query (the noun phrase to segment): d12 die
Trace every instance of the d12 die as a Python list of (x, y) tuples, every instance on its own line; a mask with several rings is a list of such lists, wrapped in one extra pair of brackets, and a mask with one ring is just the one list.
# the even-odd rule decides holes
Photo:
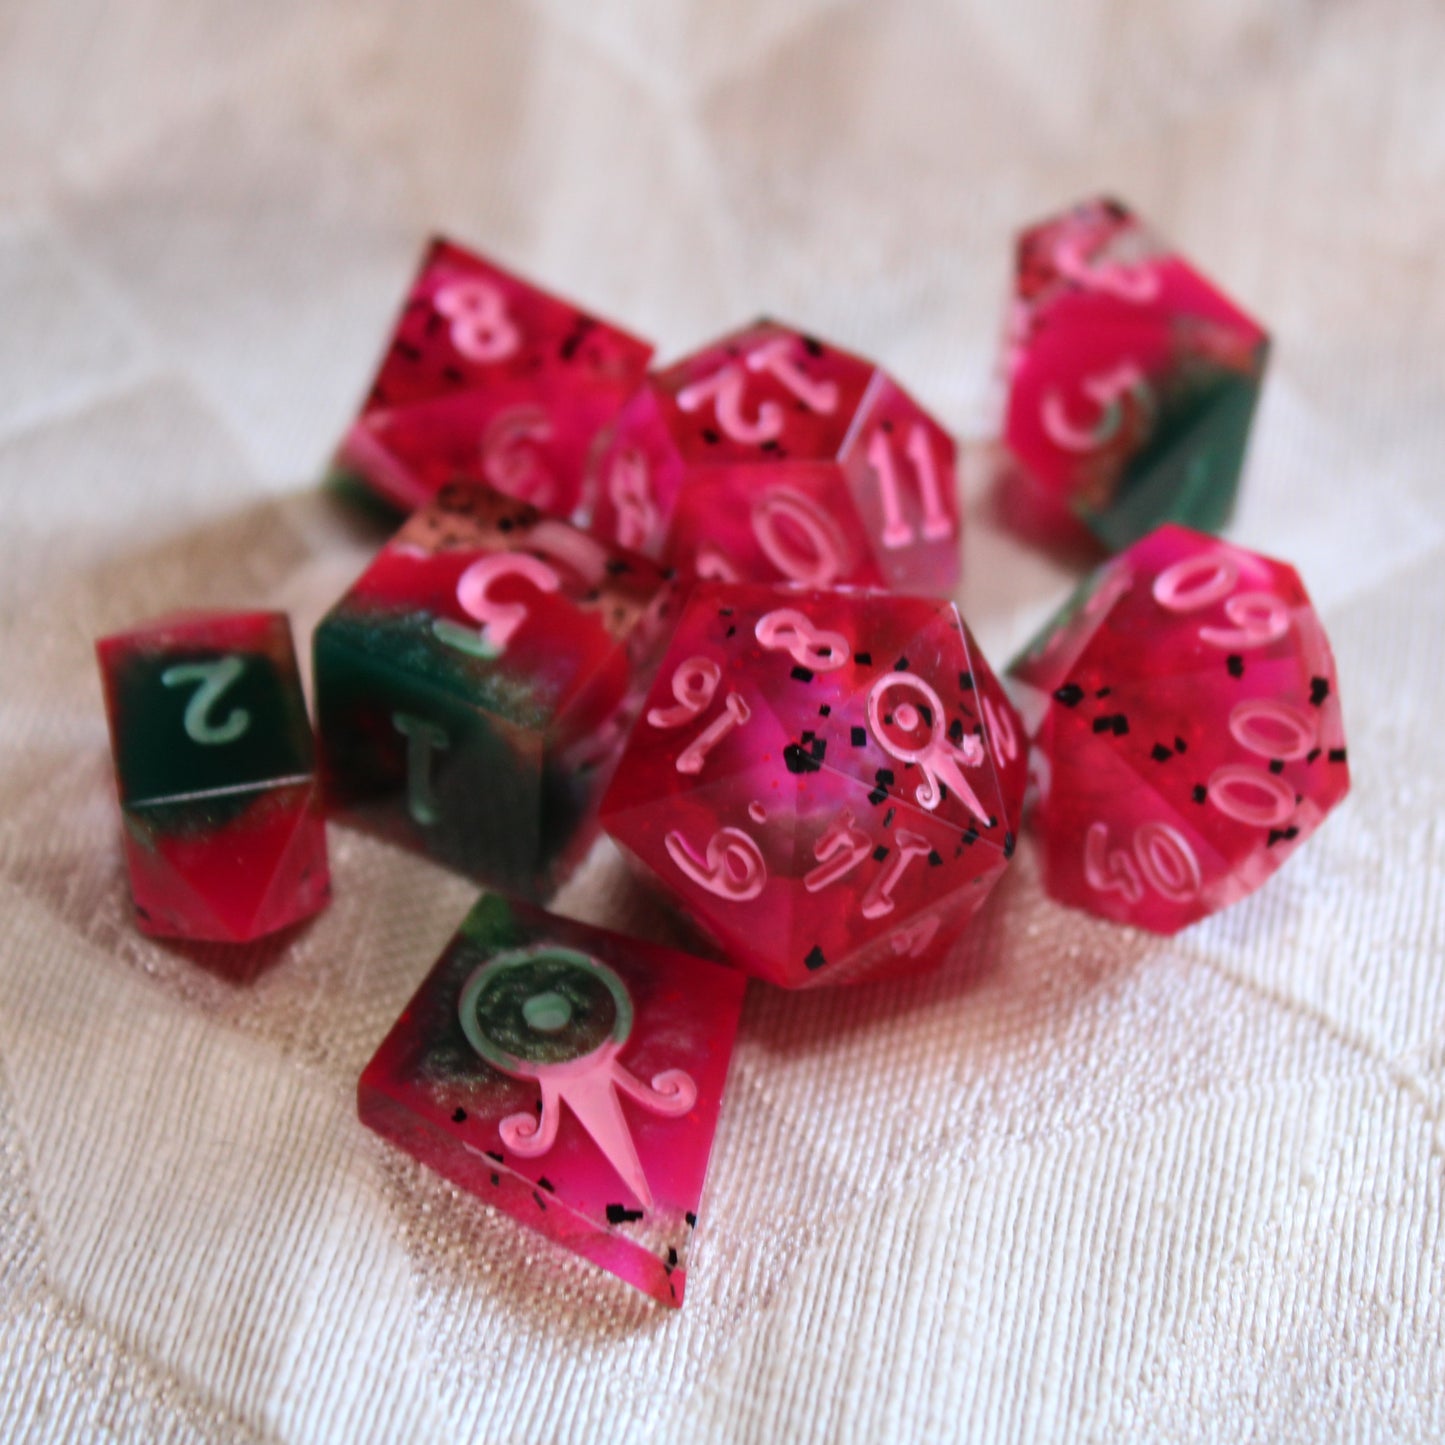
[(343, 442), (333, 467), (338, 476), (358, 483), (398, 509), (411, 511), (453, 478), (472, 478), (560, 515), (572, 511), (596, 435), (641, 383), (653, 347), (451, 243), (438, 239), (429, 246), (360, 415)]
[(1082, 204), (1025, 232), (1020, 239), (1006, 363), (1008, 394), (1004, 439), (1012, 460), (1009, 483), (1036, 519), (1069, 512), (1110, 549), (1121, 549), (1168, 520), (1215, 532), (1228, 520), (1268, 353), (1267, 334), (1121, 205), (1103, 200)]
[(248, 942), (317, 912), (330, 896), (324, 827), (313, 766), (313, 743), (285, 614), (196, 612), (163, 618), (97, 642), (124, 823), (125, 846), (138, 927), (153, 935), (226, 942)]
[(745, 986), (742, 976), (698, 959), (554, 917), (490, 895), (480, 899), (361, 1077), (358, 1098), (362, 1122), (472, 1193), (668, 1305), (682, 1305), (692, 1237)]
[(1105, 566), (1012, 667), (1032, 736), (1047, 887), (1061, 902), (1167, 934), (1254, 891), (1287, 859), (1348, 790), (1349, 778), (1334, 663), (1326, 637), (1297, 574), (1289, 566), (1182, 528), (1164, 527)]
[(480, 486), (456, 483), (413, 516), (316, 630), (315, 671), (326, 794), (333, 807), (469, 874), (532, 896), (547, 894), (588, 840), (595, 807), (662, 644), (662, 627), (672, 605), (671, 587), (654, 564), (618, 551), (533, 508)]
[(788, 987), (810, 986), (906, 972), (937, 962), (1003, 871), (1013, 852), (1025, 779), (1021, 723), (952, 604), (887, 594), (699, 582), (694, 589), (602, 810), (605, 829), (744, 970)]
[(653, 375), (618, 420), (600, 456), (585, 511), (590, 529), (700, 576), (735, 581), (793, 581), (816, 586), (855, 582), (947, 594), (959, 579), (960, 533), (952, 440), (908, 395), (869, 362), (772, 323), (761, 321)]

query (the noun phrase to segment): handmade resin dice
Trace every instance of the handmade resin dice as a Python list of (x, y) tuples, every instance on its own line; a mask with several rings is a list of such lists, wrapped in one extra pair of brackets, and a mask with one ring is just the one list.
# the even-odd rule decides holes
[(959, 580), (960, 524), (954, 473), (955, 448), (949, 436), (887, 375), (859, 357), (769, 322), (759, 322), (652, 375), (612, 429), (596, 466), (583, 512), (590, 529), (694, 574), (723, 580), (794, 581), (815, 586), (857, 583), (946, 595)]
[(360, 1078), (358, 1101), (363, 1122), (463, 1188), (666, 1304), (682, 1305), (691, 1243), (745, 986), (742, 975), (695, 958), (571, 922), (491, 895), (482, 896)]
[(772, 982), (799, 988), (907, 972), (938, 962), (1001, 874), (1013, 852), (1025, 779), (1021, 723), (952, 603), (883, 594), (699, 582), (693, 591), (603, 807), (603, 825), (629, 856), (713, 939), (732, 964)]
[(672, 605), (672, 590), (655, 564), (612, 548), (535, 509), (482, 486), (451, 483), (411, 518), (316, 630), (314, 646), (318, 715), (327, 802), (340, 813), (485, 881), (537, 898), (549, 892), (590, 839), (596, 803), (652, 672)]
[(1005, 367), (1008, 387), (1004, 432), (1014, 514), (1045, 527), (1067, 513), (1113, 551), (1126, 546), (1168, 520), (1215, 532), (1230, 516), (1268, 351), (1267, 333), (1129, 212), (1113, 200), (1087, 202), (1027, 230), (1020, 236)]
[(97, 654), (103, 678), (137, 926), (145, 933), (207, 941), (246, 942), (303, 919), (322, 908), (330, 895), (325, 836), (313, 763), (313, 742), (285, 614), (193, 612), (166, 617), (97, 641)]
[(594, 439), (641, 383), (652, 347), (448, 241), (437, 239), (427, 249), (361, 413), (344, 440), (332, 467), (337, 478), (359, 484), (397, 509), (409, 511), (425, 502), (445, 483), (458, 477), (478, 480), (562, 516), (573, 510)]
[(1317, 827), (1348, 790), (1349, 778), (1334, 664), (1328, 640), (1293, 568), (1204, 535), (1169, 525), (1101, 568), (1010, 669), (1031, 734), (1047, 888), (1058, 900), (1161, 933), (1171, 933), (1257, 889)]

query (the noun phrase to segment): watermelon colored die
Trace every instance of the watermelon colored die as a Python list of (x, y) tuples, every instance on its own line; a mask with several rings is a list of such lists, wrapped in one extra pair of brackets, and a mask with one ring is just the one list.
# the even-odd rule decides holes
[(392, 338), (359, 416), (341, 445), (332, 469), (338, 478), (357, 484), (399, 510), (410, 511), (426, 502), (443, 484), (458, 477), (477, 479), (550, 512), (566, 515), (573, 509), (596, 435), (615, 416), (642, 380), (653, 347), (449, 241), (437, 239), (429, 246), (394, 329)]
[(941, 426), (872, 362), (765, 320), (714, 343), (649, 378), (606, 437), (582, 511), (589, 529), (702, 577), (736, 581), (793, 581), (815, 586), (858, 583), (943, 595), (951, 591), (959, 577), (961, 520), (956, 496), (954, 443)]
[(603, 825), (631, 859), (745, 971), (786, 987), (808, 987), (914, 972), (939, 962), (1005, 869), (1014, 851), (1026, 774), (1021, 722), (952, 603), (881, 593), (700, 582), (694, 588), (602, 810)]
[(1008, 393), (1004, 430), (1014, 513), (1047, 525), (1071, 516), (1111, 550), (1123, 548), (1169, 520), (1212, 532), (1223, 526), (1231, 513), (1269, 348), (1266, 332), (1122, 205), (1105, 199), (1084, 203), (1028, 229), (1020, 236), (1005, 365)]
[(682, 1305), (692, 1240), (745, 986), (742, 975), (685, 955), (568, 921), (486, 894), (475, 906), (362, 1075), (357, 1096), (361, 1121), (461, 1187), (669, 1306)]
[(1286, 861), (1349, 790), (1349, 773), (1334, 661), (1325, 633), (1294, 568), (1214, 538), (1169, 525), (1105, 565), (1010, 668), (1031, 737), (1039, 800), (1033, 816), (1043, 844), (1046, 886), (1059, 901), (1161, 933), (1170, 933), (1255, 891)]
[(318, 718), (327, 802), (336, 812), (479, 879), (534, 898), (549, 894), (591, 839), (597, 800), (650, 678), (673, 602), (672, 587), (655, 564), (606, 545), (535, 508), (476, 484), (453, 483), (412, 517), (320, 624), (313, 639)]
[(287, 618), (279, 612), (193, 612), (168, 616), (96, 642), (103, 682), (124, 828), (124, 842), (138, 927), (147, 934), (210, 941), (245, 943), (308, 917), (326, 905), (330, 892), (325, 837), (313, 760), (313, 744)]

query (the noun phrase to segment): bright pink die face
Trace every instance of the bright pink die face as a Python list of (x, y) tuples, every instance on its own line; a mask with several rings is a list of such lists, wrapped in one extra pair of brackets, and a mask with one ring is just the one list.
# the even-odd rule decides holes
[(455, 1183), (666, 1304), (682, 1305), (691, 1243), (745, 986), (743, 976), (692, 957), (611, 934), (484, 894), (361, 1076), (358, 1097), (361, 1120)]
[(733, 581), (789, 581), (811, 586), (864, 584), (943, 595), (959, 580), (960, 527), (952, 440), (914, 401), (870, 362), (769, 322), (761, 322), (652, 375), (610, 432), (584, 507), (591, 529), (705, 578)]
[(1349, 777), (1334, 663), (1326, 635), (1292, 567), (1173, 525), (1160, 529), (1100, 570), (1012, 667), (1034, 738), (1033, 765), (1040, 789), (1036, 823), (1043, 840), (1047, 887), (1063, 903), (1168, 934), (1254, 891), (1290, 856), (1348, 790)]
[(696, 586), (601, 810), (604, 828), (741, 969), (784, 986), (803, 987), (891, 975), (937, 963), (1001, 874), (1014, 850), (1024, 784), (1023, 727), (952, 604), (874, 592), (811, 590), (713, 582)]
[(432, 242), (395, 327), (393, 337), (359, 417), (340, 447), (333, 469), (403, 511), (421, 506), (446, 482), (462, 477), (480, 481), (549, 512), (565, 515), (572, 512), (595, 438), (641, 383), (652, 347), (450, 242)]

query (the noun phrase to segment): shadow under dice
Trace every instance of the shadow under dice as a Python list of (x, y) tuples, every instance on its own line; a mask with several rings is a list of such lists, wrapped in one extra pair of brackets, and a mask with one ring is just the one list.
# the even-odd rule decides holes
[(769, 322), (760, 322), (651, 375), (609, 432), (582, 511), (591, 530), (705, 578), (736, 581), (791, 581), (816, 586), (855, 582), (944, 595), (959, 580), (960, 526), (953, 441), (912, 399), (870, 362)]
[(903, 596), (706, 582), (695, 586), (602, 809), (603, 825), (629, 856), (746, 971), (787, 987), (804, 987), (901, 973), (937, 963), (1007, 866), (1018, 830), (1026, 767), (1022, 725), (952, 604)]
[(1093, 201), (1031, 228), (1020, 236), (1005, 367), (1008, 390), (1004, 439), (1012, 460), (1008, 481), (1016, 495), (1040, 521), (1070, 513), (1111, 550), (1125, 547), (1168, 520), (1216, 532), (1230, 516), (1269, 347), (1266, 333), (1125, 209), (1112, 201)]
[(567, 921), (490, 895), (476, 905), (361, 1077), (358, 1098), (362, 1122), (469, 1191), (668, 1305), (683, 1303), (689, 1251), (746, 982), (738, 974), (691, 957)]
[(1176, 526), (1162, 528), (1099, 570), (1011, 667), (1031, 736), (1039, 799), (1034, 820), (1043, 841), (1046, 887), (1060, 901), (1161, 933), (1172, 932), (1250, 893), (1272, 875), (1348, 791), (1349, 777), (1334, 663), (1325, 635), (1296, 572), (1287, 565)]
[(313, 742), (285, 614), (193, 612), (163, 618), (97, 641), (124, 826), (124, 841), (138, 928), (152, 935), (242, 944), (318, 912), (330, 897), (325, 837), (313, 762)]
[(548, 511), (565, 515), (574, 508), (595, 438), (641, 383), (653, 347), (453, 244), (439, 238), (430, 245), (394, 329), (393, 337), (357, 420), (350, 429), (332, 466), (337, 476), (360, 485), (391, 505), (408, 512), (426, 502), (442, 485), (458, 477), (476, 479)]
[(339, 812), (474, 877), (535, 898), (550, 892), (591, 840), (598, 799), (651, 675), (674, 596), (655, 564), (608, 547), (558, 520), (482, 486), (450, 484), (410, 519), (317, 629), (313, 644), (326, 799)]

